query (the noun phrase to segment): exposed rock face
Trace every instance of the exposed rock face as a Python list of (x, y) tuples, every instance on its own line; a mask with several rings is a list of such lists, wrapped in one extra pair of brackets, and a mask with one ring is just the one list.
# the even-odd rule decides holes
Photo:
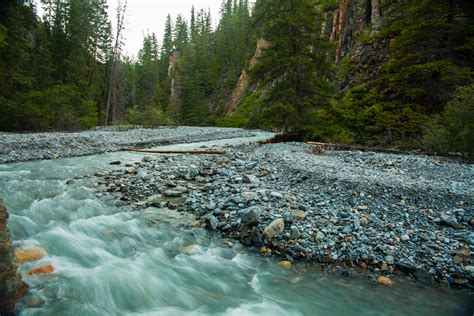
[(180, 95), (181, 85), (181, 78), (178, 71), (176, 71), (176, 64), (180, 58), (180, 54), (178, 51), (174, 51), (170, 57), (169, 61), (168, 76), (171, 80), (170, 90), (169, 109), (171, 115), (176, 122), (180, 124), (180, 120), (182, 111), (181, 97)]
[[(381, 70), (382, 65), (387, 61), (391, 40), (390, 38), (370, 38), (379, 31), (386, 22), (397, 18), (400, 13), (396, 8), (396, 3), (392, 1), (382, 0), (341, 0), (337, 9), (325, 13), (326, 22), (322, 26), (322, 33), (329, 37), (331, 41), (337, 44), (335, 56), (335, 62), (340, 63), (345, 56), (348, 62), (352, 63), (350, 69), (345, 73), (340, 86), (340, 90), (342, 91), (365, 82), (370, 78), (374, 78), (378, 76)], [(365, 37), (365, 40), (358, 40), (358, 37)]]
[[(242, 73), (232, 94), (230, 100), (226, 106), (226, 112), (233, 112), (237, 107), (243, 100), (246, 92), (249, 86), (249, 76), (246, 70), (243, 70)], [(259, 39), (257, 42), (257, 47), (255, 52), (252, 58), (249, 63), (248, 69), (253, 68), (256, 64), (264, 49), (268, 47), (269, 43), (263, 39)]]
[[(371, 36), (379, 32), (386, 22), (395, 19), (401, 14), (396, 7), (396, 1), (380, 0), (340, 0), (337, 8), (325, 12), (323, 21), (321, 25), (321, 36), (327, 36), (331, 42), (336, 43), (336, 50), (334, 58), (335, 63), (340, 63), (346, 57), (346, 61), (352, 63), (342, 79), (339, 89), (343, 92), (350, 88), (368, 81), (367, 79), (378, 77), (383, 64), (387, 61), (391, 38), (372, 39)], [(244, 99), (246, 93), (249, 88), (249, 76), (244, 69), (226, 107), (227, 114), (233, 112)], [(249, 64), (248, 70), (255, 65), (264, 48), (268, 47), (269, 43), (262, 39), (257, 42), (257, 49)], [(358, 40), (358, 37), (366, 37), (365, 41)]]
[(13, 314), (16, 302), (27, 293), (28, 287), (21, 279), (20, 275), (17, 272), (17, 264), (15, 258), (15, 254), (12, 247), (7, 226), (7, 220), (9, 216), (2, 200), (0, 198), (0, 315), (8, 315)]

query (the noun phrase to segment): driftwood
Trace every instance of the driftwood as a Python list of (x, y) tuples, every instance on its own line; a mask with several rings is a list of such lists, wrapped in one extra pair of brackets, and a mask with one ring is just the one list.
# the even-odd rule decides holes
[(397, 149), (390, 148), (372, 147), (368, 147), (352, 145), (340, 144), (327, 143), (308, 141), (307, 144), (315, 146), (315, 153), (321, 153), (325, 150), (348, 150), (369, 151), (386, 153), (399, 154), (412, 154), (416, 153), (417, 154), (436, 155), (437, 154), (429, 152), (413, 151), (405, 151)]
[(158, 150), (138, 149), (123, 149), (126, 151), (145, 153), (164, 154), (190, 154), (197, 155), (208, 154), (221, 155), (226, 154), (226, 151), (214, 150)]
[[(316, 154), (322, 154), (326, 150), (348, 150), (377, 152), (395, 154), (420, 154), (430, 156), (440, 156), (437, 152), (429, 151), (418, 150), (406, 151), (398, 149), (391, 148), (373, 147), (368, 147), (352, 145), (341, 144), (327, 143), (308, 141), (307, 144), (314, 146), (313, 151)], [(466, 157), (460, 153), (449, 153), (444, 155), (444, 156), (457, 159), (461, 158), (461, 159)]]

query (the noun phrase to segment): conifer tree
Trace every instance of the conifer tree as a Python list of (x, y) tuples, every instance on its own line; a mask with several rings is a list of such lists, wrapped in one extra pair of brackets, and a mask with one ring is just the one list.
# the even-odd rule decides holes
[(290, 133), (302, 134), (304, 126), (308, 123), (306, 119), (311, 109), (326, 106), (331, 95), (331, 87), (327, 79), (331, 69), (331, 63), (329, 59), (329, 42), (324, 38), (320, 36), (320, 28), (321, 16), (312, 0), (261, 0), (256, 3), (254, 19), (261, 23), (262, 37), (269, 42), (269, 46), (265, 50), (252, 72), (255, 81), (259, 81), (269, 88), (266, 98), (266, 108), (262, 109), (262, 118), (268, 125), (280, 128)]

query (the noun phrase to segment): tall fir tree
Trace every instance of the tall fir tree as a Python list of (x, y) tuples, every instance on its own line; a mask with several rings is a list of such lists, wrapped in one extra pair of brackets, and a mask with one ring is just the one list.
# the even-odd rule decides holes
[(253, 80), (259, 82), (269, 88), (265, 98), (265, 105), (261, 112), (263, 123), (268, 127), (275, 127), (280, 128), (289, 133), (304, 134), (306, 126), (311, 123), (307, 121), (310, 111), (327, 105), (333, 91), (329, 79), (331, 72), (332, 64), (329, 58), (330, 47), (328, 39), (320, 36), (320, 25), (322, 18), (313, 1), (309, 0), (261, 0), (256, 3), (254, 18), (256, 22), (261, 23), (262, 37), (270, 43), (264, 51), (252, 73)]

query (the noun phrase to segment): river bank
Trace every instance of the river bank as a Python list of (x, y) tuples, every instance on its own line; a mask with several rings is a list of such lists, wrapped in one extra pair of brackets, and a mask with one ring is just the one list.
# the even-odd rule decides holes
[(130, 205), (138, 211), (146, 207), (170, 208), (194, 214), (200, 221), (194, 225), (205, 227), (236, 243), (252, 247), (263, 256), (275, 256), (288, 266), (295, 262), (319, 263), (347, 274), (357, 270), (365, 270), (376, 281), (381, 275), (394, 279), (399, 275), (408, 276), (420, 282), (444, 287), (473, 288), (474, 268), (471, 262), (471, 251), (474, 246), (472, 193), (474, 174), (473, 166), (441, 158), (410, 155), (396, 155), (366, 152), (329, 151), (315, 156), (311, 146), (299, 143), (258, 145), (227, 148), (228, 154), (224, 156), (150, 156), (139, 162), (109, 173), (99, 174), (100, 198), (116, 199), (116, 206)]
[(124, 148), (141, 147), (147, 147), (172, 144), (196, 142), (243, 137), (249, 137), (255, 135), (255, 131), (233, 128), (199, 127), (171, 127), (149, 128), (127, 128), (119, 125), (118, 127), (105, 127), (87, 131), (72, 133), (53, 132), (49, 133), (12, 133), (0, 132), (0, 163), (7, 163), (48, 159), (54, 159), (70, 157), (76, 157), (118, 151)]

